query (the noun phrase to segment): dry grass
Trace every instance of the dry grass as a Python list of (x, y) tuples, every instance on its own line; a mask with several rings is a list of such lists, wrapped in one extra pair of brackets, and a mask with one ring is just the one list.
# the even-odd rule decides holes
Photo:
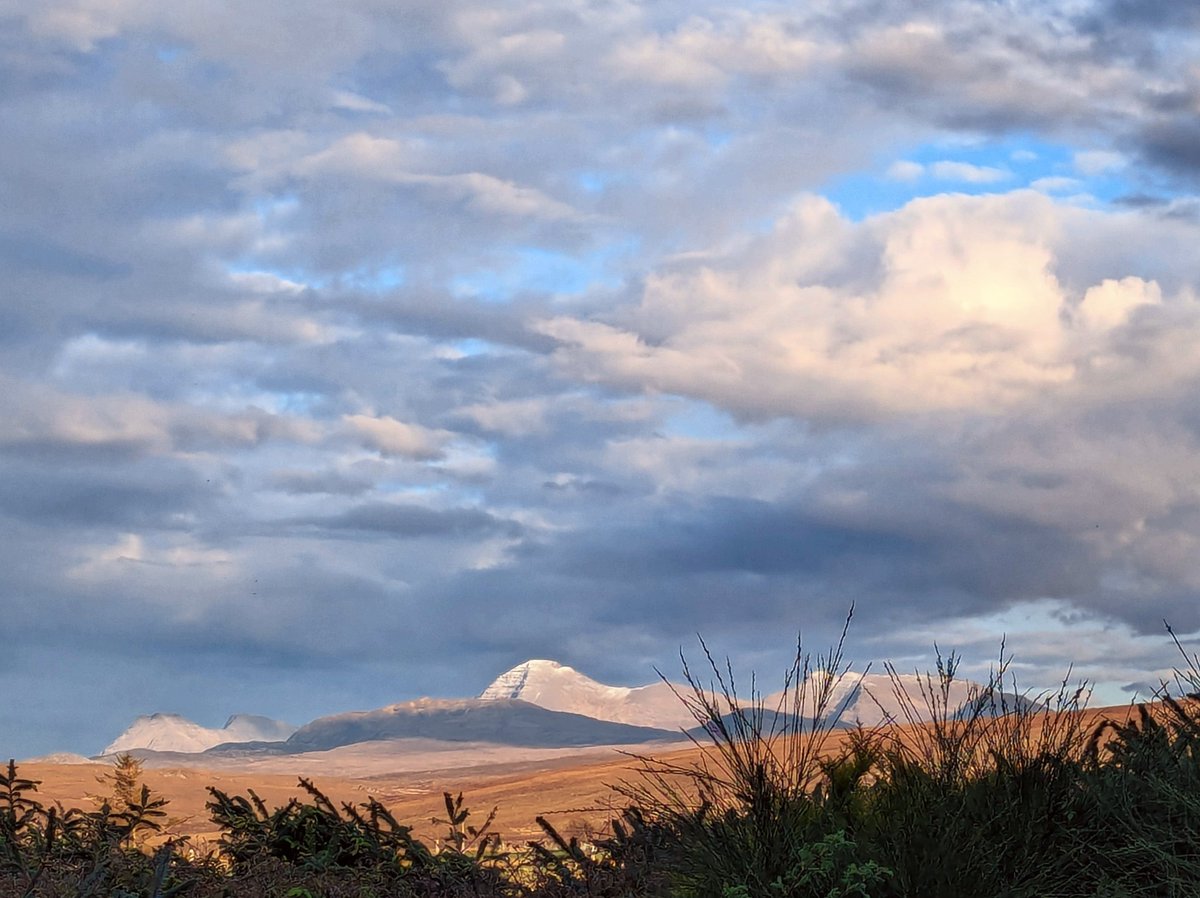
[[(591, 749), (542, 761), (520, 760), (454, 770), (410, 771), (349, 777), (336, 767), (316, 762), (292, 774), (186, 768), (145, 770), (141, 779), (156, 793), (168, 798), (170, 817), (183, 821), (172, 827), (180, 834), (204, 836), (216, 832), (204, 808), (210, 785), (230, 794), (241, 794), (252, 788), (271, 807), (305, 795), (298, 785), (298, 775), (309, 777), (336, 802), (360, 802), (374, 796), (420, 836), (433, 838), (443, 830), (430, 821), (443, 812), (442, 791), (463, 792), (480, 815), (498, 806), (495, 828), (506, 840), (521, 841), (541, 833), (535, 817), (545, 815), (569, 834), (603, 828), (621, 802), (611, 786), (636, 781), (640, 764), (614, 749)], [(106, 791), (97, 780), (112, 768), (102, 763), (75, 765), (21, 763), (21, 775), (41, 782), (37, 795), (47, 804), (59, 803), (66, 807), (91, 807), (91, 798)], [(683, 769), (712, 765), (715, 747), (691, 746), (654, 755), (663, 765)], [(1122, 724), (1136, 716), (1129, 705), (1079, 711), (1079, 726), (1089, 731), (1108, 719)], [(928, 730), (929, 724), (897, 724), (888, 729), (899, 741), (915, 745)], [(851, 731), (835, 730), (824, 736), (823, 755), (834, 756), (848, 748)], [(1035, 738), (1048, 719), (1043, 715), (1032, 716)], [(787, 737), (807, 741), (807, 735)]]

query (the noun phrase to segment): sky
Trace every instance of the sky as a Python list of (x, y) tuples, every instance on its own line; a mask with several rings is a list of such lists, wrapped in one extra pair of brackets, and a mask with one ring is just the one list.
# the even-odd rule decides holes
[(1179, 660), (1163, 620), (1194, 650), (1200, 614), (1200, 6), (1168, 0), (733, 0), (342, 0), (190, 0), (0, 0), (0, 621), (0, 729), (8, 755), (99, 750), (140, 713), (173, 711), (213, 727), (237, 711), (294, 721), (423, 696), (468, 696), (526, 658), (555, 658), (609, 684), (645, 684), (697, 651), (696, 634), (770, 687), (796, 647), (827, 648), (853, 602), (851, 658), (927, 670), (936, 647), (962, 653), (964, 673), (984, 675), (1004, 637), (1022, 687), (1086, 678), (1106, 704), (1147, 696)]

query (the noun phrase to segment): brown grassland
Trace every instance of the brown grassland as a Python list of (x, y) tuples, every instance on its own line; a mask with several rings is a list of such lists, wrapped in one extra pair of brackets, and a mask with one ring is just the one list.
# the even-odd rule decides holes
[[(595, 748), (558, 752), (551, 758), (495, 760), (505, 754), (493, 750), (491, 763), (413, 771), (413, 760), (379, 751), (340, 767), (337, 758), (293, 756), (274, 764), (253, 762), (253, 770), (240, 771), (231, 763), (214, 770), (199, 767), (145, 768), (140, 779), (155, 793), (169, 800), (170, 832), (197, 840), (215, 839), (217, 832), (205, 808), (209, 785), (229, 794), (244, 794), (251, 789), (271, 808), (306, 797), (298, 782), (299, 775), (309, 778), (336, 803), (361, 803), (373, 796), (421, 838), (433, 840), (446, 829), (432, 820), (445, 814), (443, 792), (463, 793), (475, 819), (497, 808), (494, 830), (508, 842), (521, 844), (542, 834), (535, 818), (542, 814), (567, 836), (602, 830), (626, 801), (612, 786), (639, 780), (641, 765), (633, 753), (644, 752), (661, 763), (682, 767), (694, 766), (712, 748), (667, 746), (667, 751), (641, 745), (635, 749)], [(21, 775), (40, 782), (37, 793), (42, 803), (87, 808), (107, 792), (102, 780), (112, 767), (106, 763), (65, 764), (22, 762)], [(1133, 706), (1116, 706), (1078, 711), (1082, 730), (1092, 730), (1104, 719), (1125, 723), (1133, 712)], [(824, 736), (823, 752), (831, 757), (845, 749), (852, 730), (835, 730)], [(906, 742), (929, 725), (895, 724), (889, 730)], [(1034, 715), (1035, 730), (1047, 715)], [(271, 771), (285, 765), (290, 772)]]

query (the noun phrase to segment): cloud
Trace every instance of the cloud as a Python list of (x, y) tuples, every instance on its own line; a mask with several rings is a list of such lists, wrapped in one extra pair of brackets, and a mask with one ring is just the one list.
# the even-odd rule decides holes
[(1140, 137), (1141, 148), (1146, 157), (1155, 164), (1169, 171), (1194, 179), (1200, 170), (1200, 151), (1197, 147), (1197, 141), (1200, 137), (1200, 126), (1189, 120), (1166, 119), (1154, 122), (1145, 128)]
[(1161, 290), (1156, 282), (1147, 282), (1137, 277), (1126, 277), (1119, 281), (1107, 279), (1087, 290), (1079, 307), (1079, 316), (1088, 327), (1101, 330), (1107, 330), (1126, 322), (1134, 311), (1143, 306), (1157, 305), (1162, 301)]
[(452, 434), (445, 432), (437, 432), (420, 426), (399, 421), (389, 416), (376, 416), (356, 414), (343, 417), (351, 432), (360, 438), (364, 445), (385, 455), (396, 455), (421, 460), (432, 460), (444, 457), (443, 447)]
[(367, 477), (354, 478), (338, 471), (312, 471), (311, 470), (284, 470), (273, 473), (270, 479), (271, 486), (288, 493), (301, 495), (324, 494), (355, 496), (371, 491), (372, 481)]
[(1123, 167), (1127, 162), (1121, 154), (1112, 151), (1100, 150), (1084, 150), (1074, 153), (1073, 164), (1076, 170), (1084, 175), (1094, 175), (1114, 170)]
[(167, 568), (199, 569), (206, 576), (221, 579), (220, 569), (233, 569), (234, 559), (231, 553), (221, 548), (199, 545), (186, 537), (178, 538), (161, 547), (150, 547), (142, 537), (135, 533), (125, 533), (111, 546), (99, 547), (83, 561), (67, 570), (67, 578), (79, 581), (107, 581), (114, 584), (128, 575), (129, 567), (137, 565), (149, 565)]
[(195, 472), (180, 464), (160, 463), (139, 466), (140, 477), (135, 481), (102, 460), (90, 465), (75, 463), (67, 470), (53, 471), (33, 462), (16, 463), (10, 458), (7, 468), (9, 473), (0, 486), (0, 515), (52, 530), (154, 527), (168, 529), (186, 526), (194, 520), (194, 514), (210, 510), (217, 497)]
[[(817, 642), (858, 598), (863, 653), (918, 655), (940, 628), (977, 650), (1013, 613), (1032, 615), (1024, 632), (1042, 674), (1071, 649), (1071, 627), (1112, 656), (1113, 683), (1152, 682), (1161, 663), (1148, 649), (1162, 617), (1196, 627), (1197, 333), (1196, 34), (1187, 4), (1081, 3), (802, 4), (630, 3), (257, 3), (231, 15), (222, 3), (50, 1), (3, 6), (0, 174), (0, 456), (0, 609), (28, 638), (0, 667), (0, 685), (63, 712), (46, 723), (0, 721), (39, 749), (101, 746), (135, 713), (160, 709), (225, 717), (233, 692), (258, 711), (297, 719), (431, 691), (469, 693), (526, 656), (557, 656), (594, 674), (639, 682), (699, 629), (742, 661), (773, 667), (791, 647), (766, 644), (802, 619)], [(134, 660), (107, 652), (131, 631), (144, 635)], [(71, 671), (68, 681), (33, 682), (33, 669)]]
[(463, 406), (458, 409), (458, 413), (472, 420), (484, 430), (514, 436), (529, 432), (544, 431), (547, 425), (545, 420), (546, 404), (544, 399), (535, 399), (513, 400)]
[(1050, 194), (1069, 192), (1078, 193), (1084, 186), (1082, 182), (1074, 178), (1059, 176), (1049, 176), (1036, 179), (1030, 184), (1031, 189)]
[(289, 169), (302, 177), (349, 176), (384, 182), (403, 187), (425, 188), (452, 201), (461, 201), (480, 213), (556, 220), (575, 217), (576, 213), (569, 205), (549, 197), (536, 188), (528, 187), (482, 172), (445, 173), (412, 171), (411, 166), (418, 161), (402, 143), (391, 139), (374, 137), (360, 132), (343, 137), (330, 147), (296, 161)]
[(991, 184), (1011, 178), (1011, 173), (999, 168), (977, 165), (958, 161), (943, 160), (932, 163), (929, 167), (929, 171), (939, 179), (964, 182), (972, 184)]
[(802, 72), (822, 55), (819, 47), (777, 19), (742, 17), (719, 28), (711, 20), (696, 17), (684, 23), (668, 35), (655, 35), (617, 46), (608, 57), (608, 66), (623, 80), (682, 88), (719, 86), (732, 76), (742, 73), (769, 75), (794, 74)]
[[(698, 258), (648, 281), (637, 303), (603, 320), (547, 319), (541, 327), (561, 342), (555, 359), (570, 374), (634, 392), (668, 392), (713, 404), (748, 422), (787, 419), (859, 435), (849, 467), (815, 474), (803, 508), (836, 502), (872, 523), (859, 539), (835, 538), (852, 550), (854, 579), (880, 566), (880, 580), (865, 580), (850, 592), (874, 596), (893, 588), (910, 595), (946, 595), (925, 609), (947, 602), (1028, 600), (1056, 595), (1151, 630), (1197, 575), (1182, 560), (1193, 502), (1184, 488), (1197, 435), (1182, 404), (1198, 373), (1181, 347), (1200, 327), (1194, 293), (1186, 287), (1170, 295), (1155, 276), (1168, 278), (1176, 263), (1141, 255), (1142, 276), (1108, 277), (1114, 247), (1149, 228), (1183, 253), (1183, 231), (1151, 218), (1085, 210), (1022, 191), (1003, 196), (926, 198), (855, 225), (818, 200), (804, 200), (768, 234), (723, 257)], [(768, 533), (787, 532), (766, 509), (762, 522), (751, 524), (726, 510), (699, 512), (696, 519), (728, 521), (732, 529), (684, 554), (661, 541), (653, 548), (653, 563), (692, 571), (736, 554), (741, 534), (757, 534), (741, 564), (761, 575), (773, 572)], [(703, 461), (658, 455), (649, 468), (653, 482), (694, 495)], [(825, 543), (806, 529), (783, 537), (800, 571), (821, 573), (800, 547)], [(861, 453), (885, 434), (909, 434), (881, 455)], [(907, 472), (902, 461), (918, 442), (925, 446), (920, 467)], [(633, 571), (650, 562), (626, 558), (596, 563)], [(695, 525), (659, 524), (662, 534), (695, 533)], [(1082, 230), (1106, 236), (1087, 247), (1074, 239)], [(836, 261), (849, 258), (860, 263), (853, 278)], [(615, 539), (623, 547), (645, 542), (626, 534)], [(1005, 573), (1010, 565), (1024, 566), (1020, 578)], [(921, 484), (907, 499), (901, 484)], [(608, 558), (591, 547), (583, 558)], [(1134, 474), (1125, 459), (1141, 458)], [(638, 466), (628, 454), (620, 466)]]
[(918, 180), (925, 172), (925, 168), (922, 164), (906, 160), (898, 160), (890, 165), (885, 176), (892, 180), (905, 182)]
[[(766, 239), (724, 264), (690, 266), (649, 279), (639, 304), (613, 323), (556, 318), (545, 320), (540, 329), (561, 342), (557, 357), (564, 368), (581, 376), (702, 398), (744, 416), (783, 414), (849, 419), (951, 408), (1002, 408), (1072, 378), (1071, 336), (1061, 319), (1070, 299), (1054, 275), (1052, 243), (1061, 236), (1065, 212), (1036, 194), (1019, 193), (997, 198), (942, 197), (921, 200), (856, 227), (840, 219), (831, 206), (816, 198), (801, 200)], [(864, 256), (864, 275), (850, 284), (840, 283), (839, 256)]]
[(379, 532), (406, 538), (434, 537), (443, 536), (465, 537), (480, 533), (505, 533), (511, 536), (520, 534), (520, 528), (512, 522), (505, 522), (484, 511), (469, 509), (437, 510), (414, 505), (377, 503), (357, 506), (341, 514), (327, 518), (315, 518), (300, 522), (324, 528)]
[(6, 266), (43, 273), (83, 278), (115, 278), (130, 274), (129, 266), (107, 260), (101, 257), (79, 252), (50, 240), (35, 236), (12, 234), (0, 234), (0, 258), (4, 259)]

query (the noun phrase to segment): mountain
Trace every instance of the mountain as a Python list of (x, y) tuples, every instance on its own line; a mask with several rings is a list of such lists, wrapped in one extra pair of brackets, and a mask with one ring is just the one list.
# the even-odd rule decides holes
[(484, 742), (514, 746), (558, 747), (629, 744), (679, 739), (678, 732), (600, 720), (578, 714), (551, 710), (521, 700), (495, 698), (487, 699), (445, 700), (425, 699), (393, 705), (371, 711), (350, 712), (319, 718), (295, 731), (282, 747), (287, 752), (319, 751), (367, 741), (422, 738), (448, 742)]
[(156, 713), (139, 717), (115, 740), (103, 750), (102, 754), (109, 755), (137, 749), (149, 749), (154, 751), (191, 753), (204, 751), (222, 743), (269, 742), (285, 740), (296, 730), (296, 726), (257, 715), (233, 715), (222, 728), (207, 728), (176, 714)]
[[(924, 675), (912, 674), (866, 674), (848, 673), (831, 689), (827, 718), (837, 717), (839, 725), (849, 726), (862, 725), (868, 727), (891, 722), (905, 723), (930, 721), (935, 715), (926, 696), (932, 688), (936, 704), (943, 701), (936, 676), (931, 680)], [(984, 686), (973, 681), (955, 679), (944, 697), (950, 717), (962, 717), (969, 713), (969, 704), (983, 696)], [(984, 697), (984, 716), (994, 716), (1001, 712), (1002, 706), (1027, 708), (1037, 703), (1024, 697), (1007, 693)], [(820, 672), (810, 675), (808, 686), (810, 704), (819, 684)], [(781, 692), (766, 698), (766, 708), (773, 709), (778, 705)], [(811, 712), (811, 705), (803, 710)]]
[[(529, 660), (507, 671), (490, 684), (479, 697), (483, 700), (518, 699), (549, 709), (579, 714), (597, 719), (678, 731), (703, 732), (666, 681), (639, 687), (619, 687), (602, 684), (565, 665), (549, 660)], [(900, 686), (913, 702), (909, 710), (915, 722), (931, 719), (932, 714), (920, 692), (927, 678), (913, 674), (896, 674), (895, 683), (890, 675), (847, 673), (832, 689), (826, 717), (837, 717), (841, 726), (871, 726), (892, 720), (908, 722), (894, 687)], [(983, 687), (969, 680), (955, 680), (946, 698), (954, 715)], [(763, 703), (770, 721), (777, 707), (784, 712), (798, 712), (811, 720), (813, 707), (797, 709), (778, 704), (782, 693), (765, 696)], [(823, 674), (813, 672), (807, 685), (810, 703)], [(1009, 705), (1028, 704), (1028, 700), (1007, 695)], [(691, 688), (676, 686), (682, 696), (690, 696)], [(745, 705), (750, 704), (750, 696), (742, 696)]]
[[(235, 715), (220, 729), (207, 728), (172, 713), (140, 717), (103, 751), (105, 755), (140, 749), (162, 753), (202, 753), (220, 745), (225, 753), (266, 755), (319, 751), (366, 742), (422, 739), (448, 743), (476, 742), (517, 747), (556, 747), (631, 744), (679, 739), (681, 732), (703, 733), (669, 683), (661, 682), (635, 688), (604, 685), (567, 666), (548, 660), (529, 660), (500, 675), (477, 699), (446, 700), (422, 699), (368, 711), (349, 712), (320, 718), (298, 728), (263, 717)], [(921, 694), (927, 678), (913, 674), (848, 674), (834, 685), (826, 717), (839, 715), (837, 723), (846, 726), (929, 720), (932, 715)], [(951, 716), (957, 715), (983, 687), (966, 680), (954, 682), (946, 699)], [(811, 718), (813, 707), (795, 708), (779, 703), (780, 693), (764, 698), (768, 721), (784, 722), (773, 716), (775, 709)], [(1009, 706), (1029, 706), (1031, 701), (1015, 696), (1004, 696)], [(811, 698), (824, 674), (816, 672), (807, 685)], [(906, 715), (904, 701), (895, 694), (898, 685), (912, 702)], [(690, 687), (681, 687), (680, 694), (691, 695)]]
[(481, 700), (488, 701), (517, 699), (551, 710), (583, 715), (594, 719), (639, 726), (655, 727), (676, 732), (696, 726), (696, 722), (667, 683), (661, 682), (639, 687), (621, 687), (602, 684), (569, 667), (550, 660), (529, 660), (507, 671), (490, 684), (480, 695)]
[[(814, 718), (793, 714), (773, 706), (764, 706), (760, 715), (757, 710), (745, 707), (722, 715), (721, 723), (709, 722), (702, 725), (695, 725), (687, 731), (689, 736), (702, 744), (708, 744), (708, 740), (723, 741), (722, 731), (736, 735), (758, 733), (769, 737), (815, 732)], [(839, 721), (831, 721), (825, 729), (847, 729), (852, 725)]]

